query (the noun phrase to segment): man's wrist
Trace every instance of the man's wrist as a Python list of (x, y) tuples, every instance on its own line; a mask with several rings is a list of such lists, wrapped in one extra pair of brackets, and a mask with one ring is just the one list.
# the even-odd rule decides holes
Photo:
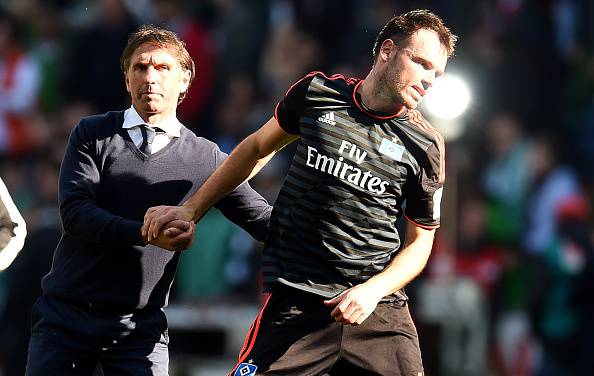
[(363, 283), (368, 287), (371, 292), (378, 301), (394, 292), (385, 284), (380, 275), (377, 275)]
[(188, 203), (185, 203), (182, 205), (185, 211), (190, 214), (191, 217), (187, 220), (195, 222), (197, 222), (200, 216), (201, 216), (199, 208)]

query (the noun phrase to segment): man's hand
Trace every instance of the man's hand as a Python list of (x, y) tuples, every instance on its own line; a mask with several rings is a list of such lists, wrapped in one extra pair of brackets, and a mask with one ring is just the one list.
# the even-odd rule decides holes
[(159, 233), (158, 236), (149, 240), (147, 236), (144, 235), (145, 226), (142, 227), (143, 231), (143, 238), (147, 244), (151, 244), (170, 251), (175, 251), (188, 249), (192, 244), (195, 233), (195, 225), (193, 221), (174, 220), (166, 223), (164, 230)]
[(324, 304), (329, 307), (334, 307), (330, 315), (338, 322), (353, 325), (360, 325), (375, 309), (382, 296), (378, 296), (378, 291), (364, 284), (360, 284), (342, 292), (342, 293), (329, 300), (325, 300)]
[(182, 206), (158, 206), (149, 208), (146, 213), (144, 219), (144, 224), (142, 230), (142, 236), (147, 238), (149, 242), (158, 237), (164, 226), (172, 221), (179, 220), (193, 222), (194, 210), (188, 207)]

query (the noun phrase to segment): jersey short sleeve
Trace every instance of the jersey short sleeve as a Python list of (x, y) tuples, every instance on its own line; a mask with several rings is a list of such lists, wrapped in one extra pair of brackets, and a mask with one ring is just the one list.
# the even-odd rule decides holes
[(426, 154), (427, 160), (420, 163), (421, 169), (419, 176), (408, 181), (405, 187), (406, 202), (405, 217), (421, 228), (431, 229), (439, 227), (440, 223), (440, 208), (443, 191), (444, 181), (444, 170), (443, 151), (434, 144), (429, 147)]
[(277, 105), (275, 111), (275, 117), (282, 129), (287, 133), (296, 135), (300, 134), (299, 121), (304, 106), (306, 94), (313, 79), (317, 72), (312, 72), (292, 85), (287, 92), (284, 97)]

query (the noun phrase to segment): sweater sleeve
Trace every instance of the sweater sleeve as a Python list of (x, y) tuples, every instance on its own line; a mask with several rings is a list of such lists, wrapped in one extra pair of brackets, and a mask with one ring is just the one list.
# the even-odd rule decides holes
[[(217, 202), (214, 206), (223, 213), (224, 216), (245, 230), (255, 239), (261, 241), (265, 240), (268, 230), (272, 208), (265, 199), (258, 193), (246, 182), (245, 182)], [(227, 155), (216, 147), (213, 150), (213, 159), (215, 163), (215, 169), (221, 165)]]
[(60, 211), (64, 232), (72, 236), (88, 241), (117, 245), (144, 245), (140, 230), (143, 223), (117, 216), (102, 208), (97, 205), (97, 199), (99, 194), (101, 174), (97, 166), (97, 142), (96, 137), (89, 136), (91, 132), (91, 124), (87, 124), (84, 119), (71, 132), (64, 158), (61, 167), (59, 181), (59, 191)]

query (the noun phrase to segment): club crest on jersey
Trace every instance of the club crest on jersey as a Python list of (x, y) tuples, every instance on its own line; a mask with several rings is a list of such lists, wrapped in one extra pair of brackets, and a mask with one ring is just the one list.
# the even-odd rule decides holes
[(389, 157), (394, 160), (399, 161), (401, 160), (405, 149), (404, 146), (398, 144), (385, 138), (382, 138), (382, 142), (379, 149), (379, 152)]
[(237, 368), (233, 376), (254, 376), (256, 372), (257, 368), (257, 366), (253, 364), (247, 363), (241, 363)]
[(318, 118), (318, 121), (326, 123), (332, 125), (336, 125), (335, 116), (334, 112), (329, 112), (323, 115)]

